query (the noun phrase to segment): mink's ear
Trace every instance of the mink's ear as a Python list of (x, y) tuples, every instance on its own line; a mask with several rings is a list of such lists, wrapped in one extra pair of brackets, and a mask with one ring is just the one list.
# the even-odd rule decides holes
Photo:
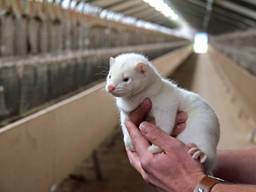
[(110, 58), (109, 62), (110, 66), (110, 67), (114, 64), (115, 60), (115, 58), (111, 57)]
[(146, 64), (142, 63), (138, 63), (135, 68), (136, 70), (142, 74), (145, 74), (147, 70), (146, 68)]

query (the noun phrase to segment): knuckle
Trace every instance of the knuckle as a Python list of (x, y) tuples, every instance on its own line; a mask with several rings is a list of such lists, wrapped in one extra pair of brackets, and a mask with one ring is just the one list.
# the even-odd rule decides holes
[(131, 139), (134, 141), (136, 141), (140, 139), (140, 138), (137, 133), (132, 133), (131, 135)]
[(159, 131), (153, 130), (149, 133), (150, 139), (151, 137), (152, 142), (154, 142), (159, 138), (161, 137), (161, 133)]
[(143, 169), (148, 169), (150, 167), (151, 163), (151, 159), (149, 158), (143, 158), (141, 161), (141, 165)]
[(149, 183), (150, 181), (149, 180), (149, 176), (147, 174), (143, 174), (142, 177), (145, 182)]
[(189, 144), (189, 146), (194, 147), (196, 147), (197, 149), (197, 145), (193, 143)]
[(134, 138), (133, 139), (136, 137), (137, 133), (133, 130), (132, 130), (129, 132), (130, 138)]
[(132, 159), (128, 157), (129, 161), (129, 162), (133, 167), (133, 160)]
[(169, 147), (173, 149), (174, 150), (180, 150), (183, 146), (183, 144), (178, 140), (173, 141), (172, 143), (168, 143), (171, 145)]

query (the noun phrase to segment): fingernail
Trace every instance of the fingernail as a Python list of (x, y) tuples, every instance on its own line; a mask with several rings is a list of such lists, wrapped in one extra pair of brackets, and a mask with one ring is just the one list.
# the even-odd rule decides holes
[(186, 118), (186, 114), (184, 113), (180, 113), (177, 118), (178, 121), (184, 121)]
[(179, 113), (177, 117), (178, 119), (179, 120), (183, 119), (184, 115), (184, 113), (180, 113), (180, 115)]
[(149, 98), (146, 98), (143, 102), (144, 109), (145, 108), (147, 109), (150, 108), (151, 102)]
[(142, 122), (139, 126), (139, 128), (143, 133), (147, 133), (147, 129), (146, 122)]

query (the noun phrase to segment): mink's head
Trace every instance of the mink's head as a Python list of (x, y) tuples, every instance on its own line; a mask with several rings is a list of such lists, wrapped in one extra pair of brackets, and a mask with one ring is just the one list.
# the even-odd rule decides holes
[(147, 58), (140, 54), (132, 53), (128, 53), (119, 55), (115, 58), (110, 57), (110, 68), (109, 73), (107, 77), (106, 87), (106, 91), (110, 93), (116, 97), (129, 97), (135, 95), (140, 92), (148, 86), (151, 82), (153, 72), (153, 68)]

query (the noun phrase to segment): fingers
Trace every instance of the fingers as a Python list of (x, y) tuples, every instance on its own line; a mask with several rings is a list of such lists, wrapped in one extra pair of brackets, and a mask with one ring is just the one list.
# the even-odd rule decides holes
[(142, 168), (140, 160), (136, 152), (133, 152), (128, 149), (126, 149), (127, 153), (130, 163), (141, 175), (145, 181), (161, 188), (164, 189), (165, 186), (161, 184), (161, 182), (157, 179), (149, 174)]
[(185, 128), (186, 127), (186, 123), (179, 123), (181, 124), (177, 124), (174, 129), (171, 135), (174, 137), (178, 136)]
[(178, 146), (182, 146), (182, 143), (176, 139), (170, 136), (169, 136), (160, 129), (155, 126), (155, 125), (145, 122), (141, 123), (139, 128), (140, 128), (142, 134), (152, 143), (156, 145), (162, 149), (167, 152), (173, 150), (170, 148), (174, 148)]
[(133, 152), (128, 149), (126, 149), (127, 153), (130, 163), (142, 176), (147, 174), (146, 173), (143, 169), (142, 169), (140, 161), (138, 155), (137, 156), (136, 152)]
[(176, 119), (176, 123), (179, 123), (177, 124), (181, 123), (185, 123), (186, 122), (188, 118), (188, 114), (186, 112), (180, 111), (177, 113)]
[(173, 131), (171, 135), (174, 137), (176, 137), (184, 130), (186, 126), (186, 122), (188, 117), (187, 113), (182, 111), (180, 111), (177, 113), (176, 120), (176, 124)]
[(147, 149), (149, 145), (148, 141), (141, 135), (140, 131), (133, 122), (127, 120), (125, 124), (127, 128), (132, 141), (133, 145), (135, 149), (135, 150), (140, 158), (148, 156), (150, 154), (147, 150)]
[(129, 114), (129, 118), (134, 124), (138, 126), (145, 118), (149, 111), (151, 110), (152, 104), (150, 100), (150, 99), (146, 98), (148, 99), (145, 99), (141, 105), (135, 110)]

